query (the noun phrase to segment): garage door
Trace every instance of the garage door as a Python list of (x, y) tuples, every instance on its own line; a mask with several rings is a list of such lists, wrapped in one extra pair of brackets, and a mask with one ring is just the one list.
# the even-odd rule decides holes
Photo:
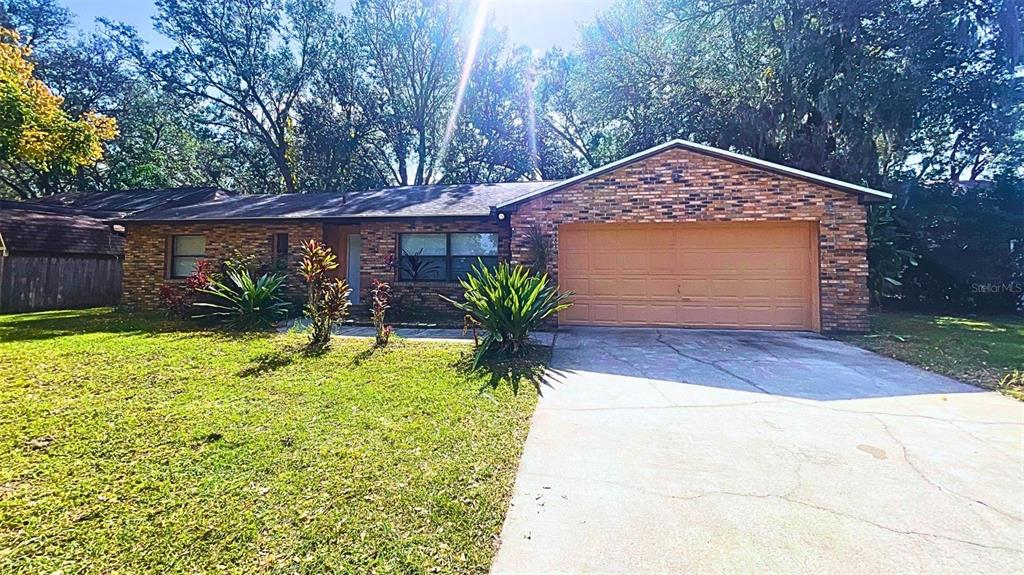
[(576, 292), (576, 305), (560, 314), (560, 322), (572, 325), (643, 325), (818, 330), (817, 295), (817, 233), (814, 224), (784, 223), (651, 224), (647, 225), (603, 224), (564, 225), (559, 228), (559, 284)]

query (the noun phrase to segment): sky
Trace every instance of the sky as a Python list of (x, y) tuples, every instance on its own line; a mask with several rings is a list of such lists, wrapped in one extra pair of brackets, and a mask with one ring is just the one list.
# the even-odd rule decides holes
[[(575, 44), (579, 25), (588, 22), (613, 4), (614, 0), (490, 0), (496, 26), (507, 28), (512, 43), (528, 46), (536, 51), (544, 51), (555, 46), (570, 48)], [(167, 41), (153, 31), (151, 19), (156, 9), (152, 0), (63, 0), (64, 4), (76, 14), (78, 27), (83, 30), (92, 30), (96, 18), (103, 17), (133, 25), (155, 50), (169, 48)], [(351, 0), (335, 0), (340, 12), (347, 15)]]

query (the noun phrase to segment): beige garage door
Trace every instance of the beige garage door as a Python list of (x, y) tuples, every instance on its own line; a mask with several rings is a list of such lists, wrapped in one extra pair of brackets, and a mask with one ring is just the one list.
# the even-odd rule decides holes
[(788, 223), (651, 224), (647, 225), (605, 224), (564, 225), (559, 228), (559, 284), (576, 292), (576, 305), (559, 315), (563, 324), (606, 325), (644, 325), (817, 330), (817, 227), (809, 223)]

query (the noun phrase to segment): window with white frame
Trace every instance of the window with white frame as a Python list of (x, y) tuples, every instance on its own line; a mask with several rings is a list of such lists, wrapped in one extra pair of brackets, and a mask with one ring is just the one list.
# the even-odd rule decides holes
[(498, 241), (496, 233), (459, 233), (414, 233), (400, 234), (399, 241), (400, 250), (398, 280), (403, 281), (455, 281), (466, 277), (473, 266), (481, 262), (486, 266), (495, 266), (498, 261)]

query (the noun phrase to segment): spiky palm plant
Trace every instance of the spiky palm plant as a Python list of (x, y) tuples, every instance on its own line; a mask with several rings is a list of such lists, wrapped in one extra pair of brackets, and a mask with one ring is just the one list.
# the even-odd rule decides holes
[(547, 274), (535, 275), (526, 267), (503, 262), (490, 269), (479, 260), (466, 279), (459, 281), (465, 292), (465, 301), (461, 302), (440, 296), (476, 320), (486, 332), (477, 348), (474, 360), (475, 368), (487, 353), (491, 352), (507, 356), (518, 354), (526, 346), (530, 332), (536, 329), (548, 317), (573, 305), (571, 298), (575, 292), (559, 292), (556, 286), (550, 283)]
[(225, 274), (226, 280), (210, 280), (207, 286), (198, 291), (215, 297), (213, 302), (196, 302), (194, 306), (213, 310), (208, 313), (196, 315), (195, 318), (208, 318), (218, 321), (231, 328), (243, 330), (262, 329), (270, 327), (273, 323), (287, 315), (289, 305), (280, 298), (285, 276), (276, 274), (265, 274), (253, 279), (246, 271), (230, 270)]

